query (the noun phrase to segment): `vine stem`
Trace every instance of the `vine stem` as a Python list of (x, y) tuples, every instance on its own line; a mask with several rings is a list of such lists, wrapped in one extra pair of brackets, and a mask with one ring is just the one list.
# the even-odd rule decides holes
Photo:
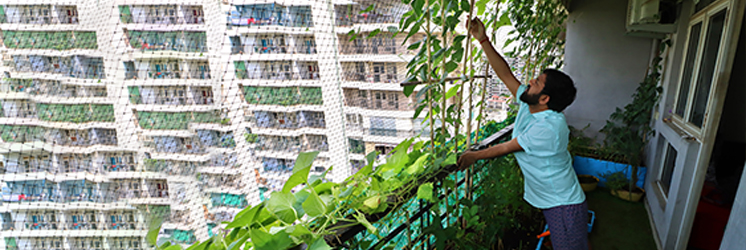
[[(426, 63), (426, 74), (427, 79), (423, 79), (423, 81), (431, 82), (431, 78), (430, 73), (431, 66), (430, 64), (432, 60), (431, 41), (431, 5), (429, 0), (426, 0), (426, 19), (427, 23), (426, 30), (426, 48), (428, 56)], [(433, 155), (436, 155), (435, 147), (434, 142), (434, 121), (433, 101), (433, 97), (432, 88), (428, 88), (428, 97), (430, 128), (430, 136), (431, 150)]]
[[(441, 63), (442, 73), (443, 71), (442, 78), (438, 81), (442, 81), (442, 90), (441, 119), (441, 134), (442, 132), (441, 142), (444, 147), (446, 144), (446, 125), (447, 101), (446, 95), (447, 91), (447, 82), (445, 79), (448, 73), (446, 67), (447, 59), (446, 53), (444, 53)], [(446, 13), (445, 0), (440, 0), (441, 10), (441, 26), (442, 48), (448, 48), (447, 41), (446, 22)], [(443, 150), (444, 156), (447, 155), (447, 150)]]

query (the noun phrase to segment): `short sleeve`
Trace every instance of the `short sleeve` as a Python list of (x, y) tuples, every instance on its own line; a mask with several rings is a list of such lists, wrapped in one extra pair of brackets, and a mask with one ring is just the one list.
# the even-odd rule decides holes
[(534, 123), (522, 134), (516, 138), (519, 144), (528, 155), (543, 157), (551, 156), (557, 154), (560, 150), (560, 143), (557, 132), (552, 127), (547, 124), (538, 123)]

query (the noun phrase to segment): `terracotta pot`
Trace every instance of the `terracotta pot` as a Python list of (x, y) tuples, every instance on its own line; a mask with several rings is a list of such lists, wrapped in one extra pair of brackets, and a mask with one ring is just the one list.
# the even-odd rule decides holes
[(637, 187), (635, 188), (638, 189), (642, 192), (633, 192), (632, 191), (631, 196), (629, 191), (623, 189), (615, 190), (611, 190), (611, 194), (615, 196), (624, 200), (635, 202), (637, 202), (641, 200), (645, 193), (644, 189)]
[[(599, 180), (597, 177), (590, 175), (578, 175), (578, 178), (580, 182), (580, 184), (584, 192), (589, 192), (595, 190), (598, 184)], [(586, 182), (590, 179), (594, 180), (590, 182)], [(584, 178), (587, 181), (584, 181), (583, 182)]]

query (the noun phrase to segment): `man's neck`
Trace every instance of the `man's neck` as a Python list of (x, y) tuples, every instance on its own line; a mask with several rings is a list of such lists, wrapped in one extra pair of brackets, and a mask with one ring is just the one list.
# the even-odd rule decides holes
[(546, 105), (536, 104), (538, 105), (529, 105), (529, 110), (531, 114), (537, 113), (540, 112), (547, 110), (548, 110), (548, 106)]

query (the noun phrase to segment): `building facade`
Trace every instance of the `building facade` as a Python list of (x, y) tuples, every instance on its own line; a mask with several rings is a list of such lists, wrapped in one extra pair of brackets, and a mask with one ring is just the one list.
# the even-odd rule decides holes
[[(412, 119), (415, 99), (404, 96), (398, 84), (405, 80), (406, 64), (412, 57), (406, 50), (402, 35), (392, 37), (388, 28), (398, 26), (399, 16), (408, 10), (397, 1), (377, 2), (374, 11), (360, 13), (373, 2), (278, 1), (272, 2), (242, 1), (173, 0), (161, 1), (124, 0), (108, 1), (103, 5), (93, 0), (65, 1), (3, 1), (0, 5), (0, 29), (2, 33), (3, 78), (0, 87), (0, 143), (2, 191), (0, 249), (146, 249), (144, 237), (152, 220), (164, 219), (159, 238), (186, 245), (213, 236), (224, 221), (228, 221), (244, 207), (265, 200), (271, 191), (280, 189), (290, 175), (298, 151), (321, 151), (311, 171), (317, 175), (334, 166), (326, 178), (340, 182), (362, 165), (366, 154), (376, 150), (386, 154), (399, 142), (420, 132), (421, 119)], [(350, 29), (361, 33), (350, 41)], [(385, 31), (363, 40), (377, 29)]]

